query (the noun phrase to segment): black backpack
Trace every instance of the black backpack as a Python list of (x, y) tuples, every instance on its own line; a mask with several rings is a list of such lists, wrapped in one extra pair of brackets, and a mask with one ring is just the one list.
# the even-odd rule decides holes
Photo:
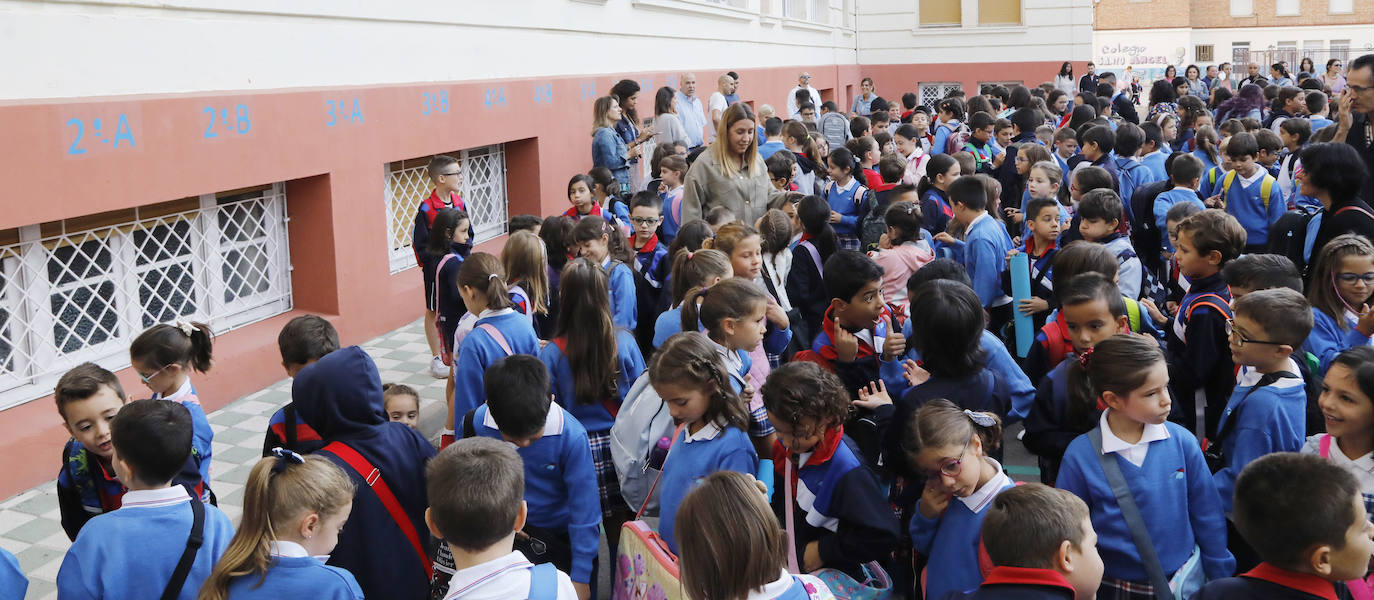
[(890, 203), (890, 190), (886, 191), (873, 193), (869, 205), (869, 210), (862, 218), (859, 230), (861, 246), (861, 251), (865, 252), (876, 249), (881, 238), (887, 231), (885, 216)]
[(1141, 257), (1142, 267), (1157, 274), (1164, 264), (1159, 254), (1163, 247), (1164, 232), (1160, 231), (1154, 219), (1154, 203), (1158, 196), (1169, 188), (1173, 184), (1167, 180), (1140, 185), (1133, 191), (1130, 208), (1132, 245), (1137, 256)]
[(1316, 231), (1309, 231), (1315, 216), (1321, 213), (1321, 209), (1310, 207), (1299, 207), (1284, 214), (1271, 226), (1267, 247), (1267, 253), (1282, 255), (1290, 259), (1300, 272), (1305, 273), (1309, 257), (1306, 250), (1306, 246), (1309, 233), (1315, 235)]

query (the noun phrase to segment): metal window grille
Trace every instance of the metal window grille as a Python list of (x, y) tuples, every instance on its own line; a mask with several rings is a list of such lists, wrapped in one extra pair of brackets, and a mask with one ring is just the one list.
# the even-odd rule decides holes
[(220, 333), (291, 309), (290, 271), (284, 187), (281, 183), (218, 197), (214, 194), (131, 210), (20, 228), (16, 240), (0, 246), (0, 409), (48, 394), (59, 375), (77, 364), (91, 360), (113, 370), (129, 365), (127, 345), (148, 326), (181, 318), (205, 321)]
[(936, 102), (944, 98), (951, 92), (956, 91), (961, 89), (961, 84), (957, 83), (949, 83), (920, 83), (918, 86), (918, 94), (920, 103), (930, 109), (934, 110)]
[[(462, 195), (475, 231), (476, 244), (506, 233), (508, 218), (508, 199), (504, 147), (499, 144), (460, 151), (460, 158), (463, 171)], [(425, 168), (428, 162), (427, 157), (390, 163), (384, 192), (388, 227), (388, 246), (390, 270), (394, 273), (416, 266), (416, 259), (411, 247), (414, 219), (421, 203), (432, 192), (432, 186)]]
[(1213, 60), (1214, 45), (1195, 45), (1195, 60), (1201, 62), (1208, 62)]

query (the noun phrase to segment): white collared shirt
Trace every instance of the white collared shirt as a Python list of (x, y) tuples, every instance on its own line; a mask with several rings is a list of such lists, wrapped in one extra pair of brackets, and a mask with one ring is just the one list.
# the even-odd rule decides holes
[(269, 542), (269, 554), (275, 556), (301, 558), (310, 556), (309, 552), (300, 544), (295, 542), (283, 540), (273, 540)]
[(743, 369), (743, 362), (738, 353), (730, 350), (721, 344), (718, 343), (708, 337), (708, 341), (713, 345), (717, 353), (722, 357), (724, 364), (729, 374), (737, 374)]
[(709, 422), (695, 433), (688, 433), (685, 438), (685, 443), (689, 443), (701, 441), (709, 441), (715, 439), (720, 436), (723, 431), (722, 426), (716, 422)]
[[(563, 432), (565, 419), (564, 410), (560, 405), (555, 403), (550, 405), (550, 409), (546, 417), (542, 435), (547, 436), (559, 435)], [(483, 424), (485, 427), (499, 431), (499, 427), (494, 419), (489, 406), (483, 419)]]
[(193, 387), (190, 379), (188, 376), (176, 391), (170, 395), (164, 397), (160, 397), (160, 399), (175, 401), (180, 401), (181, 398), (192, 395), (193, 391)]
[[(457, 571), (453, 574), (445, 600), (491, 600), (528, 597), (532, 564), (517, 550), (502, 557)], [(576, 600), (577, 592), (568, 576), (559, 570), (557, 577), (557, 600)]]
[(983, 220), (991, 216), (985, 211), (983, 211), (977, 216), (969, 223), (965, 229), (965, 233), (971, 232), (976, 225)]
[(1267, 169), (1262, 165), (1256, 163), (1254, 172), (1250, 177), (1241, 176), (1237, 170), (1237, 176), (1243, 186), (1248, 187), (1261, 180), (1263, 176), (1267, 174)]
[(170, 506), (189, 501), (190, 497), (182, 485), (173, 485), (166, 488), (151, 490), (132, 490), (125, 493), (122, 499), (122, 504), (120, 510), (142, 508), (153, 508)]
[[(1252, 387), (1260, 381), (1265, 374), (1260, 372), (1256, 368), (1243, 365), (1237, 375), (1237, 386)], [(1299, 378), (1282, 378), (1270, 385), (1276, 388), (1282, 389), (1305, 386), (1304, 381), (1300, 376)], [(1295, 374), (1299, 374), (1299, 368), (1296, 362), (1290, 356), (1285, 362), (1281, 370)]]
[(847, 192), (851, 190), (854, 186), (858, 184), (858, 179), (855, 177), (850, 177), (848, 183), (844, 185), (840, 185), (837, 181), (834, 185), (834, 188), (840, 191)]
[(1164, 424), (1144, 424), (1142, 435), (1139, 441), (1133, 444), (1124, 441), (1114, 434), (1108, 424), (1107, 415), (1112, 409), (1108, 408), (1100, 418), (1100, 427), (1102, 431), (1102, 440), (1103, 454), (1118, 453), (1129, 462), (1138, 467), (1142, 466), (1147, 454), (1149, 445), (1152, 442), (1170, 438), (1167, 428)]
[(976, 514), (982, 511), (993, 499), (1000, 490), (1012, 483), (1000, 464), (992, 458), (983, 457), (996, 468), (996, 475), (973, 493), (968, 496), (959, 499), (968, 509)]

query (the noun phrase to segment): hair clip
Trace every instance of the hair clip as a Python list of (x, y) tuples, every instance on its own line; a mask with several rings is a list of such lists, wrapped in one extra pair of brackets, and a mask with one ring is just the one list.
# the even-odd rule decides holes
[(981, 427), (992, 427), (996, 425), (996, 420), (991, 416), (985, 413), (972, 411), (964, 408), (963, 412), (972, 422)]
[(305, 460), (303, 456), (291, 450), (280, 447), (277, 447), (272, 449), (272, 454), (276, 457), (277, 461), (272, 468), (273, 473), (280, 473), (284, 471), (289, 464), (304, 464)]
[(1077, 359), (1081, 367), (1085, 370), (1089, 369), (1091, 364), (1091, 359), (1094, 349), (1090, 348), (1078, 355)]
[(686, 255), (687, 259), (687, 260), (691, 260), (693, 257), (695, 253), (693, 251), (689, 250), (688, 250)]
[(498, 278), (498, 275), (494, 273), (490, 273), (488, 278), (489, 280)]
[(196, 329), (192, 323), (182, 320), (176, 320), (173, 325), (175, 327), (188, 337), (191, 337)]

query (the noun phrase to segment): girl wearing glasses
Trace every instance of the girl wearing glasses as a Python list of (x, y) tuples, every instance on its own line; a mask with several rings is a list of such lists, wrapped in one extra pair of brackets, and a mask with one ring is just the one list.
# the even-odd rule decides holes
[(153, 393), (152, 398), (179, 402), (189, 410), (192, 417), (193, 433), (192, 454), (178, 481), (190, 483), (186, 476), (193, 462), (200, 479), (192, 493), (198, 493), (203, 501), (210, 502), (213, 496), (209, 487), (213, 432), (190, 379), (191, 371), (204, 373), (211, 368), (212, 332), (207, 324), (178, 321), (174, 324), (158, 324), (146, 330), (133, 340), (130, 347), (131, 365), (141, 380)]
[(1315, 263), (1307, 294), (1312, 306), (1314, 326), (1302, 349), (1319, 359), (1319, 372), (1324, 374), (1338, 354), (1353, 347), (1369, 345), (1374, 334), (1374, 311), (1369, 310), (1367, 303), (1374, 292), (1374, 244), (1364, 237), (1354, 234), (1345, 234), (1336, 237), (1325, 245)]

